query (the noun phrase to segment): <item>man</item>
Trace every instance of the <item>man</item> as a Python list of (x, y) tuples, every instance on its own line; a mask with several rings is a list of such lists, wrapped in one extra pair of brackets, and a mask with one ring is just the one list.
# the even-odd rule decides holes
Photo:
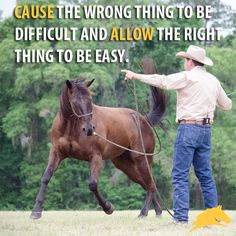
[(176, 117), (176, 122), (179, 123), (174, 149), (173, 167), (172, 172), (173, 195), (174, 223), (188, 223), (189, 198), (189, 187), (188, 179), (190, 166), (193, 164), (195, 173), (200, 183), (204, 200), (205, 208), (212, 208), (218, 205), (216, 186), (213, 177), (210, 163), (211, 149), (211, 126), (213, 122), (215, 108), (218, 106), (224, 111), (229, 111), (232, 107), (232, 103), (221, 86), (219, 81), (211, 74), (206, 71), (204, 65), (213, 66), (212, 60), (207, 57), (204, 49), (196, 46), (190, 45), (186, 52), (180, 52), (175, 55), (185, 59), (184, 65), (185, 71), (167, 76), (158, 74), (148, 75), (137, 74), (131, 71), (126, 70), (122, 70), (125, 74), (125, 80), (132, 79), (139, 80), (150, 85), (169, 90), (176, 90), (177, 94)]

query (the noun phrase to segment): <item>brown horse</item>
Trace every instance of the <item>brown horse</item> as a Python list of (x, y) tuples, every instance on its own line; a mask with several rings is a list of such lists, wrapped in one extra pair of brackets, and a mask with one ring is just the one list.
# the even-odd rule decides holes
[[(36, 199), (34, 207), (30, 218), (37, 219), (41, 217), (43, 203), (47, 186), (49, 182), (62, 160), (69, 156), (81, 160), (90, 162), (90, 169), (89, 188), (95, 195), (99, 204), (107, 214), (112, 214), (113, 210), (112, 204), (107, 201), (98, 190), (98, 178), (102, 160), (106, 160), (110, 159), (117, 168), (121, 170), (133, 181), (141, 185), (147, 192), (146, 198), (140, 216), (146, 216), (152, 203), (157, 215), (161, 215), (162, 210), (155, 194), (156, 186), (151, 173), (151, 168), (153, 160), (153, 156), (149, 155), (145, 159), (145, 156), (128, 151), (109, 143), (100, 137), (93, 135), (95, 130), (100, 135), (118, 144), (136, 151), (143, 152), (140, 134), (141, 129), (146, 154), (147, 153), (153, 153), (155, 146), (155, 138), (151, 127), (147, 120), (150, 119), (152, 123), (159, 122), (165, 110), (165, 98), (163, 92), (153, 87), (151, 95), (152, 99), (151, 110), (146, 120), (143, 116), (133, 110), (125, 108), (113, 108), (98, 106), (92, 103), (91, 94), (89, 88), (93, 81), (83, 82), (76, 80), (67, 80), (62, 90), (60, 98), (60, 109), (53, 122), (51, 136), (52, 147), (49, 154), (48, 165), (42, 177), (40, 190)], [(137, 124), (138, 119), (139, 121), (140, 129), (139, 131)]]

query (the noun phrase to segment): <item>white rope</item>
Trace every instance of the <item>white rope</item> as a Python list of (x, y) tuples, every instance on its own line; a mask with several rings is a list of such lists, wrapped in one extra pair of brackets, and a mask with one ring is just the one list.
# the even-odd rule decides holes
[[(137, 124), (139, 131), (141, 140), (142, 148), (143, 146), (143, 151), (145, 152), (144, 140), (143, 139), (141, 127), (140, 122), (140, 115), (138, 118), (138, 124)], [(136, 90), (135, 81), (133, 80), (134, 96), (136, 106), (136, 110), (139, 114), (138, 100)], [(173, 215), (170, 211), (165, 205), (157, 188), (155, 184), (155, 189), (158, 196), (160, 200), (163, 204), (163, 205), (167, 211), (170, 215), (171, 216), (173, 217)], [(145, 155), (145, 159), (148, 170), (154, 183), (155, 183), (153, 176), (151, 172), (151, 171), (147, 158), (148, 154), (146, 153), (144, 153)]]
[(123, 149), (127, 151), (128, 151), (138, 154), (142, 155), (146, 155), (151, 156), (156, 154), (154, 153), (145, 153), (130, 149), (116, 143), (110, 140), (95, 132), (92, 133), (94, 134), (92, 135), (97, 136), (101, 138), (111, 144), (118, 147)]
[[(147, 157), (148, 156), (146, 152), (145, 151), (145, 145), (144, 143), (142, 131), (140, 121), (140, 116), (138, 116), (138, 122), (136, 122), (138, 127), (140, 137), (141, 141), (141, 144), (143, 149), (146, 165), (151, 178), (154, 183), (155, 183), (153, 176), (151, 172), (151, 171)], [(133, 79), (134, 98), (135, 99), (136, 111), (139, 113), (138, 101), (136, 89), (135, 82)], [(155, 184), (155, 189), (157, 193), (157, 189)]]
[(77, 114), (74, 109), (73, 105), (70, 103), (71, 105), (72, 110), (74, 115), (79, 118), (85, 117), (93, 114), (92, 113), (92, 112), (80, 115)]

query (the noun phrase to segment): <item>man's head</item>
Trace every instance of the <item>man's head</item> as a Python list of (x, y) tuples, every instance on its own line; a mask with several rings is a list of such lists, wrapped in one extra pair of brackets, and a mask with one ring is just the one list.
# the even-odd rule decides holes
[(204, 64), (194, 60), (193, 59), (185, 58), (184, 61), (185, 59), (184, 64), (184, 68), (187, 72), (188, 71), (195, 67), (196, 66), (204, 66)]
[(190, 70), (196, 66), (202, 66), (207, 65), (212, 66), (213, 64), (212, 60), (206, 56), (206, 52), (203, 48), (191, 45), (190, 45), (186, 52), (182, 51), (176, 54), (177, 57), (180, 57), (185, 59), (185, 63), (184, 64), (185, 70)]

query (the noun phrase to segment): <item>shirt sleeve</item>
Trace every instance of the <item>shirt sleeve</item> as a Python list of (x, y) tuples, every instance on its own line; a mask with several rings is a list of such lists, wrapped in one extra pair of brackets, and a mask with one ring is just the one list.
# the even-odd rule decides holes
[(177, 90), (183, 88), (188, 85), (190, 81), (187, 78), (187, 73), (185, 72), (179, 72), (181, 73), (177, 73), (168, 75), (162, 75), (156, 74), (150, 75), (140, 74), (136, 74), (136, 78), (141, 81), (145, 83), (162, 89), (171, 90)]
[(224, 111), (228, 111), (232, 109), (232, 102), (230, 98), (228, 98), (228, 97), (223, 89), (219, 83), (219, 94), (217, 100), (217, 106), (218, 106)]

